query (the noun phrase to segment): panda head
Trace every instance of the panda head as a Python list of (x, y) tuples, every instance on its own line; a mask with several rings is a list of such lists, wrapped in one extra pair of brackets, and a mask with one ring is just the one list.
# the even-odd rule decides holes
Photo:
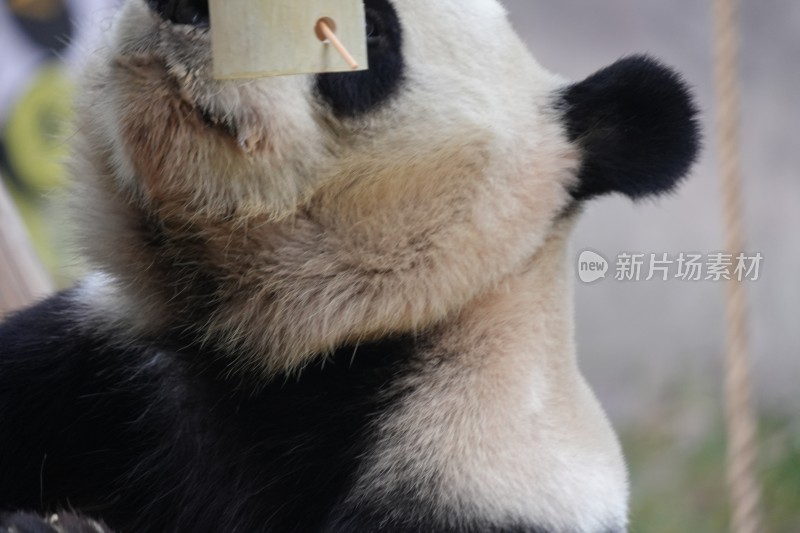
[[(366, 0), (369, 71), (295, 76), (242, 81), (217, 81), (212, 78), (207, 0), (128, 0), (117, 18), (111, 43), (92, 63), (79, 104), (74, 173), (85, 185), (82, 195), (86, 246), (94, 265), (114, 277), (137, 301), (172, 309), (153, 322), (180, 316), (185, 324), (198, 320), (222, 337), (242, 340), (252, 326), (265, 344), (285, 344), (292, 357), (379, 335), (422, 328), (447, 316), (476, 295), (529, 262), (560, 221), (587, 199), (615, 191), (636, 198), (671, 191), (696, 158), (699, 137), (694, 108), (684, 82), (675, 73), (645, 56), (624, 59), (576, 84), (543, 70), (515, 35), (500, 4), (494, 0)], [(325, 314), (329, 308), (337, 315), (303, 326), (298, 313)], [(430, 278), (428, 288), (397, 280), (405, 273), (412, 279)], [(266, 317), (274, 325), (274, 332), (255, 325)]]

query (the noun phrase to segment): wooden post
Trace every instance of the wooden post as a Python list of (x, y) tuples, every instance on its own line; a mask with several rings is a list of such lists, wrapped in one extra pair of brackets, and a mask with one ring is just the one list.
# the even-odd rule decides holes
[(54, 290), (53, 285), (34, 252), (24, 225), (14, 204), (0, 178), (0, 320), (12, 311), (25, 307), (46, 296)]
[[(364, 70), (368, 68), (364, 5), (363, 0), (209, 0), (214, 74), (217, 79), (249, 78), (295, 74)], [(321, 39), (317, 31), (319, 20), (325, 20), (337, 39)]]

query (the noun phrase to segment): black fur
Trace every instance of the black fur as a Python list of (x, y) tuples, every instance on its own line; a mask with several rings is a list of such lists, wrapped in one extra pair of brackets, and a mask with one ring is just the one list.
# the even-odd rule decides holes
[(0, 510), (22, 510), (45, 514), (68, 508), (102, 519), (117, 532), (317, 532), (476, 532), (481, 531), (543, 533), (534, 527), (503, 527), (460, 520), (446, 523), (426, 502), (415, 500), (413, 487), (390, 501), (391, 511), (364, 503), (356, 506), (342, 504), (364, 454), (375, 441), (375, 423), (410, 391), (398, 387), (398, 380), (409, 372), (420, 372), (419, 350), (426, 344), (423, 340), (405, 337), (339, 350), (324, 362), (305, 369), (299, 377), (286, 377), (267, 382), (231, 370), (225, 356), (191, 347), (183, 340), (133, 341), (94, 332), (76, 320), (80, 313), (67, 292), (9, 319), (0, 331)]
[(209, 13), (208, 0), (146, 0), (150, 7), (164, 19), (177, 24), (188, 24), (200, 27), (207, 27), (209, 24)]
[(562, 94), (560, 103), (570, 140), (578, 144), (584, 153), (578, 183), (571, 193), (579, 200), (617, 191), (634, 199), (671, 191), (686, 174), (697, 157), (701, 142), (696, 109), (686, 84), (677, 73), (646, 56), (633, 56), (619, 61), (597, 72), (584, 81), (571, 86)]
[[(435, 515), (435, 511), (430, 505), (408, 493), (399, 494), (381, 508), (376, 507), (362, 506), (346, 509), (332, 520), (330, 528), (324, 530), (324, 533), (340, 532), (399, 533), (553, 533), (548, 529), (535, 527), (525, 524), (497, 524), (487, 521), (466, 519), (453, 515), (447, 518), (443, 518), (437, 523), (432, 521), (430, 517)], [(620, 533), (617, 529), (601, 533)]]
[(389, 0), (365, 0), (367, 23), (369, 70), (346, 73), (326, 73), (317, 76), (316, 93), (329, 106), (337, 117), (353, 117), (367, 113), (385, 102), (398, 90), (403, 78), (404, 64), (402, 49), (402, 28), (397, 13)]

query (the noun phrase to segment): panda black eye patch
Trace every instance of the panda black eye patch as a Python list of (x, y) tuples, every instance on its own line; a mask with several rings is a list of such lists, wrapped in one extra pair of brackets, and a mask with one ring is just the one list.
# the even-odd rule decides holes
[(365, 30), (368, 46), (369, 70), (355, 72), (333, 73), (318, 74), (316, 80), (316, 96), (326, 104), (338, 118), (352, 118), (368, 113), (383, 104), (395, 94), (402, 80), (404, 68), (404, 62), (402, 54), (402, 29), (400, 21), (390, 0), (366, 0), (365, 5), (366, 17)]
[(366, 14), (365, 29), (368, 45), (370, 48), (374, 48), (388, 44), (387, 41), (388, 34), (384, 26), (384, 21), (380, 12), (374, 9), (366, 8)]

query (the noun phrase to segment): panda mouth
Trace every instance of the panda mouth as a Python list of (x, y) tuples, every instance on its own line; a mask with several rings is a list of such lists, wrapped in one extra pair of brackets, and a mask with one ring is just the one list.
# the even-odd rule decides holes
[(209, 27), (209, 9), (207, 0), (147, 0), (148, 6), (164, 20), (177, 24), (189, 25), (197, 27)]
[(235, 124), (228, 118), (224, 119), (219, 117), (207, 110), (197, 107), (196, 111), (205, 126), (212, 130), (232, 139), (239, 139), (239, 131)]

